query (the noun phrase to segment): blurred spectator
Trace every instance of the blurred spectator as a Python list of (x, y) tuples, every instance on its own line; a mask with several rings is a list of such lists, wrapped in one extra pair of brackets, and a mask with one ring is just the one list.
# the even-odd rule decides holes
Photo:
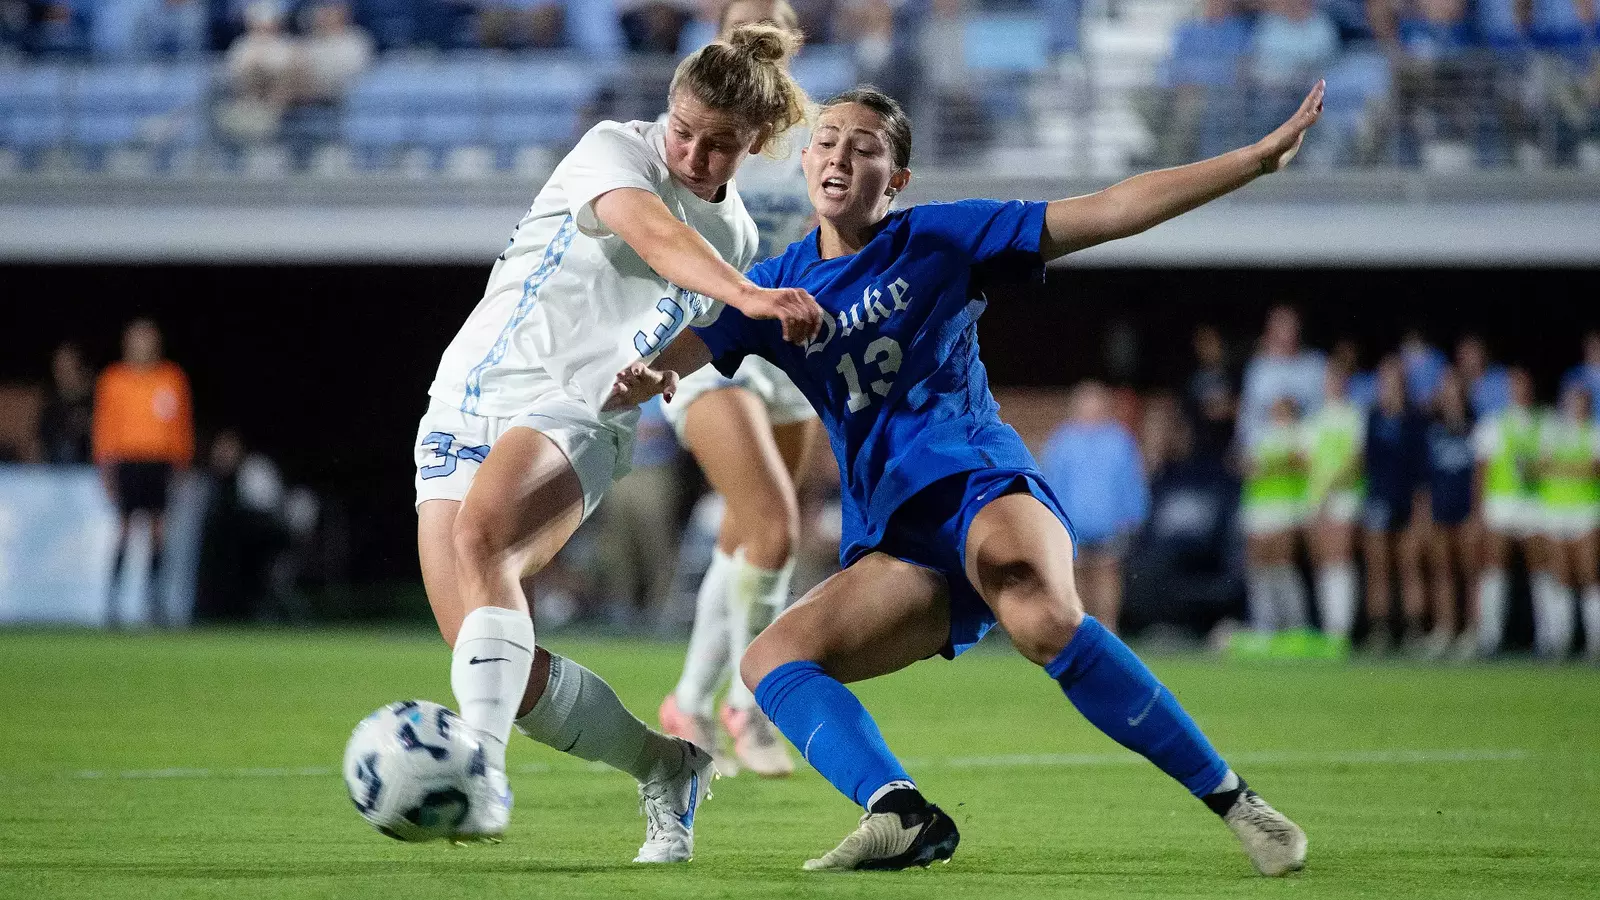
[(1427, 507), (1427, 420), (1407, 402), (1403, 362), (1393, 354), (1382, 361), (1378, 368), (1378, 395), (1367, 421), (1364, 464), (1367, 482), (1363, 518), (1364, 536), (1363, 543), (1367, 580), (1366, 606), (1368, 617), (1367, 649), (1375, 653), (1386, 653), (1394, 644), (1392, 625), (1392, 579), (1399, 576), (1405, 642), (1411, 646), (1420, 641), (1426, 601), (1421, 573), (1421, 540)]
[(27, 4), (26, 46), (32, 53), (42, 56), (79, 56), (88, 50), (86, 22), (89, 10), (87, 4), (68, 0), (33, 0)]
[(1073, 390), (1070, 418), (1053, 432), (1040, 457), (1041, 470), (1071, 520), (1078, 544), (1075, 571), (1086, 611), (1114, 630), (1123, 600), (1122, 563), (1134, 534), (1149, 512), (1149, 494), (1143, 465), (1131, 433), (1112, 417), (1109, 394), (1103, 384), (1086, 380)]
[(1562, 377), (1560, 386), (1563, 393), (1574, 384), (1582, 385), (1590, 396), (1595, 417), (1600, 419), (1600, 328), (1586, 332), (1583, 341), (1583, 362), (1569, 370)]
[(678, 52), (683, 31), (696, 14), (696, 3), (692, 0), (617, 0), (621, 26), (629, 49), (638, 53), (674, 54)]
[(642, 406), (635, 440), (632, 471), (611, 488), (599, 510), (598, 555), (606, 562), (599, 575), (601, 593), (615, 624), (630, 626), (640, 613), (657, 608), (668, 597), (677, 551), (664, 536), (676, 533), (682, 482), (678, 468), (681, 452), (657, 398)]
[(1428, 343), (1420, 331), (1412, 329), (1407, 331), (1402, 340), (1399, 351), (1404, 370), (1408, 403), (1420, 409), (1429, 409), (1450, 361), (1442, 351)]
[(157, 55), (183, 55), (199, 53), (208, 49), (207, 11), (201, 0), (99, 0), (95, 6), (89, 32), (90, 49), (96, 57), (107, 59), (136, 58)]
[(1218, 329), (1211, 325), (1201, 325), (1193, 334), (1192, 343), (1197, 369), (1189, 376), (1184, 395), (1184, 411), (1194, 427), (1194, 452), (1223, 459), (1233, 438), (1234, 422), (1238, 406), (1237, 390), (1233, 378), (1227, 369), (1225, 345)]
[(1245, 368), (1238, 428), (1239, 439), (1247, 448), (1255, 443), (1266, 423), (1270, 406), (1281, 397), (1291, 398), (1303, 415), (1314, 414), (1321, 401), (1325, 360), (1321, 353), (1300, 347), (1300, 319), (1298, 313), (1290, 306), (1276, 306), (1269, 312), (1257, 352)]
[(273, 0), (254, 0), (247, 9), (247, 30), (228, 50), (224, 60), (229, 98), (218, 109), (218, 127), (231, 141), (241, 144), (259, 143), (276, 137), (285, 110), (296, 95), (299, 62), (297, 48), (283, 30), (280, 12)]
[[(1256, 94), (1254, 130), (1258, 134), (1269, 133), (1297, 110), (1307, 91), (1322, 75), (1339, 50), (1337, 30), (1329, 15), (1312, 0), (1265, 0), (1262, 12), (1255, 25), (1251, 65)], [(1308, 141), (1317, 141), (1317, 135), (1307, 134)]]
[(123, 335), (123, 360), (110, 366), (100, 375), (95, 389), (92, 436), (93, 459), (101, 466), (109, 496), (120, 515), (111, 583), (111, 625), (115, 625), (120, 582), (132, 518), (139, 515), (148, 518), (151, 535), (151, 560), (148, 590), (152, 624), (166, 624), (158, 592), (165, 534), (165, 511), (174, 470), (189, 466), (194, 450), (192, 407), (187, 377), (175, 363), (163, 359), (161, 335), (153, 321), (139, 318), (128, 324)]
[(1365, 410), (1347, 399), (1347, 361), (1330, 362), (1325, 375), (1323, 406), (1307, 420), (1303, 431), (1308, 465), (1308, 497), (1310, 509), (1309, 547), (1316, 574), (1316, 593), (1322, 631), (1342, 649), (1348, 646), (1357, 607), (1357, 587), (1353, 553), (1355, 529), (1364, 495), (1363, 466), (1366, 423)]
[(1360, 366), (1360, 352), (1353, 340), (1341, 339), (1335, 343), (1328, 360), (1328, 367), (1336, 367), (1345, 373), (1345, 397), (1355, 406), (1364, 411), (1371, 408), (1376, 399), (1376, 373), (1370, 370), (1362, 370)]
[(1488, 656), (1501, 650), (1509, 598), (1507, 571), (1513, 547), (1521, 548), (1532, 569), (1537, 567), (1530, 552), (1537, 548), (1530, 541), (1537, 531), (1536, 483), (1531, 476), (1538, 454), (1538, 424), (1534, 416), (1532, 383), (1526, 371), (1514, 366), (1509, 372), (1510, 402), (1499, 412), (1478, 422), (1473, 435), (1480, 516), (1482, 527), (1481, 557), (1483, 568), (1477, 593), (1478, 654)]
[(61, 465), (78, 465), (90, 462), (94, 379), (92, 370), (87, 366), (77, 345), (69, 342), (58, 345), (52, 356), (51, 379), (46, 388), (38, 426), (39, 458), (46, 463)]
[(1534, 93), (1539, 143), (1548, 158), (1543, 161), (1559, 165), (1573, 163), (1580, 142), (1600, 135), (1600, 40), (1594, 0), (1529, 0), (1528, 35), (1534, 51), (1528, 89)]
[(293, 72), (294, 88), (292, 103), (285, 110), (283, 132), (298, 169), (306, 168), (314, 151), (339, 136), (341, 122), (340, 109), (356, 79), (370, 66), (374, 51), (373, 41), (365, 31), (351, 24), (349, 8), (343, 0), (319, 0), (302, 14), (310, 22), (299, 45)]
[(1155, 132), (1158, 136), (1157, 164), (1174, 165), (1222, 153), (1239, 145), (1245, 110), (1240, 89), (1242, 71), (1252, 43), (1249, 22), (1241, 15), (1236, 0), (1205, 0), (1198, 17), (1180, 24), (1174, 33), (1172, 54), (1167, 64), (1165, 85), (1169, 92), (1166, 113), (1157, 117)]
[(1470, 656), (1475, 650), (1475, 618), (1465, 631), (1468, 641), (1456, 645), (1458, 585), (1475, 583), (1478, 565), (1475, 529), (1472, 523), (1474, 484), (1473, 424), (1464, 381), (1454, 370), (1446, 369), (1436, 393), (1427, 434), (1429, 498), (1429, 523), (1425, 550), (1431, 584), (1431, 630), (1424, 646), (1425, 655), (1436, 660), (1454, 648), (1457, 656)]
[(290, 545), (290, 533), (284, 518), (285, 489), (276, 465), (261, 453), (247, 450), (237, 431), (223, 430), (212, 442), (208, 459), (211, 490), (203, 528), (195, 611), (195, 620), (204, 622), (265, 620), (285, 605), (273, 577), (278, 559)]
[(1468, 392), (1471, 412), (1474, 418), (1482, 419), (1499, 412), (1510, 402), (1510, 390), (1508, 370), (1502, 365), (1490, 362), (1486, 346), (1482, 338), (1475, 334), (1467, 334), (1459, 340), (1456, 348), (1455, 365), (1456, 372)]
[[(1595, 613), (1600, 612), (1600, 585), (1596, 579), (1596, 529), (1600, 527), (1600, 429), (1596, 428), (1591, 399), (1584, 385), (1575, 383), (1562, 390), (1557, 407), (1540, 421), (1536, 467), (1541, 530), (1547, 543), (1533, 581), (1535, 649), (1541, 656), (1560, 661), (1572, 650), (1576, 597), (1582, 596), (1589, 635), (1600, 635), (1593, 623)], [(1598, 658), (1593, 639), (1589, 640), (1589, 653)]]
[(551, 49), (561, 46), (565, 39), (567, 4), (561, 0), (500, 0), (484, 4), (477, 17), (479, 41), (484, 48), (539, 49)]
[(1268, 406), (1268, 417), (1246, 448), (1240, 518), (1246, 538), (1246, 584), (1251, 626), (1258, 636), (1305, 628), (1309, 622), (1305, 586), (1295, 563), (1295, 539), (1306, 520), (1308, 479), (1301, 420), (1294, 397), (1279, 394)]
[(914, 61), (896, 57), (896, 50), (903, 37), (897, 33), (897, 0), (844, 0), (834, 31), (839, 40), (852, 45), (859, 81), (873, 83), (894, 95), (904, 98), (904, 79), (896, 77), (893, 70), (898, 66), (907, 66), (913, 70), (917, 68)]
[(991, 110), (974, 88), (974, 79), (966, 64), (965, 47), (967, 0), (933, 0), (931, 11), (921, 25), (917, 51), (921, 61), (919, 83), (924, 100), (931, 104), (931, 124), (923, 158), (947, 162), (970, 161), (989, 145)]

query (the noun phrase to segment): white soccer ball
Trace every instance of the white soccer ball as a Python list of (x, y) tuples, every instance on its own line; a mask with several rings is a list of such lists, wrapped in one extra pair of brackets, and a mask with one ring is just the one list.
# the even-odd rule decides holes
[(452, 710), (428, 701), (412, 700), (391, 703), (361, 720), (352, 734), (344, 755), (343, 774), (350, 797), (360, 814), (381, 833), (401, 841), (427, 841), (451, 836), (469, 813), (475, 780), (486, 777), (484, 751), (469, 727)]

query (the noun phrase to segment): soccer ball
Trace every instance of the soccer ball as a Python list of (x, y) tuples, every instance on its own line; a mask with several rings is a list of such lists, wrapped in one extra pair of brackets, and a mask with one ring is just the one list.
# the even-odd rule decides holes
[(450, 837), (469, 814), (474, 780), (486, 777), (484, 751), (469, 727), (452, 710), (428, 701), (410, 700), (389, 704), (366, 717), (355, 728), (345, 750), (343, 772), (349, 795), (359, 813), (381, 833), (401, 841), (425, 841)]

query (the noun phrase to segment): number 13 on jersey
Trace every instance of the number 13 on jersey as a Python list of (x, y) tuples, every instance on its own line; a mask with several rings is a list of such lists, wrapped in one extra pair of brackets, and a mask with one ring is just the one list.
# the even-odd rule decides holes
[[(882, 397), (887, 395), (893, 384), (892, 376), (898, 371), (902, 358), (901, 347), (895, 339), (886, 336), (869, 343), (862, 355), (863, 366), (875, 366), (882, 377), (872, 381), (868, 386), (873, 394)], [(848, 408), (851, 413), (858, 412), (870, 405), (872, 398), (862, 387), (860, 374), (850, 352), (846, 351), (840, 358), (835, 370), (844, 377), (848, 392)]]

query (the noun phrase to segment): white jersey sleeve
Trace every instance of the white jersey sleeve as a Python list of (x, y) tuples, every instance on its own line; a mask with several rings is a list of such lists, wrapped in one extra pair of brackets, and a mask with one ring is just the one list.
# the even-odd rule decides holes
[(590, 238), (605, 238), (614, 236), (594, 214), (594, 202), (610, 191), (623, 188), (634, 188), (659, 194), (659, 186), (668, 176), (664, 163), (648, 146), (617, 128), (596, 127), (584, 136), (569, 155), (563, 181), (569, 211), (580, 233)]

